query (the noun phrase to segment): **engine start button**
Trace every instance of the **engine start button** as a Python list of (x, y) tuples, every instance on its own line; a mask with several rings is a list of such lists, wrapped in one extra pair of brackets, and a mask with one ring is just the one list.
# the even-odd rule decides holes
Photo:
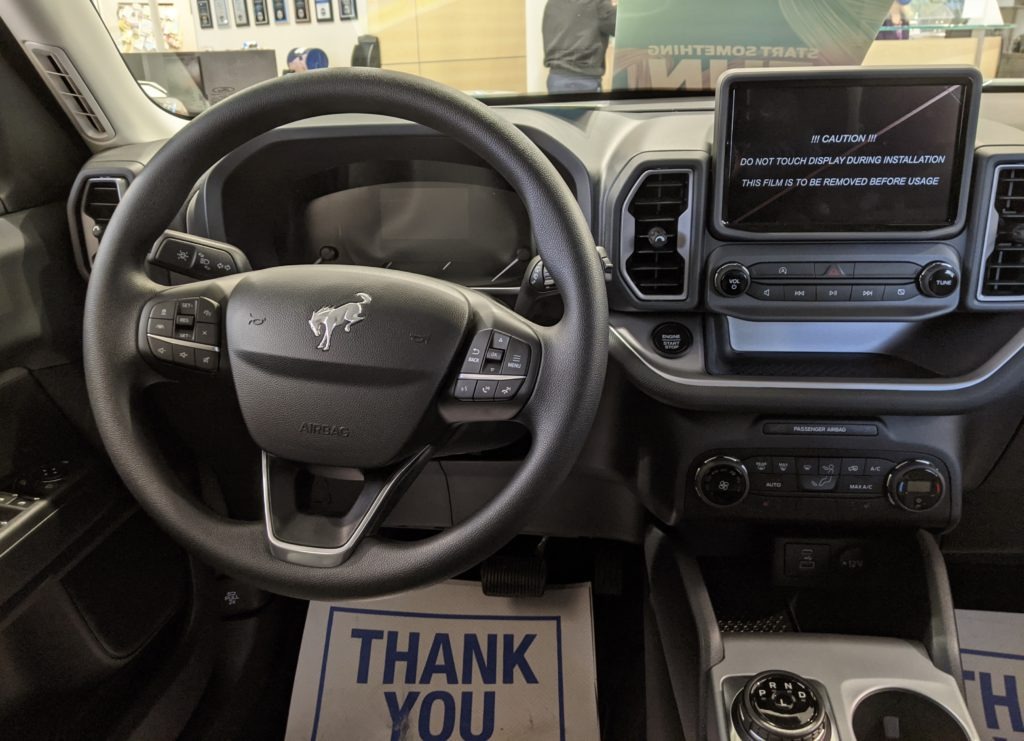
[(689, 329), (681, 323), (675, 322), (667, 322), (659, 325), (652, 331), (652, 341), (655, 348), (662, 355), (668, 357), (677, 357), (685, 354), (692, 345), (693, 337)]

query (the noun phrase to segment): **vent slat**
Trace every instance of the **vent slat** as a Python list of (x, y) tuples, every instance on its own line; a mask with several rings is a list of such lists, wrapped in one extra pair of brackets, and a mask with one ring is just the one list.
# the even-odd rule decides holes
[(63, 51), (54, 47), (30, 42), (25, 43), (44, 74), (43, 77), (69, 115), (85, 136), (96, 141), (105, 141), (111, 138), (114, 133), (109, 123), (102, 113), (73, 64)]
[(1024, 165), (1000, 169), (994, 188), (993, 205), (996, 212), (995, 241), (992, 252), (987, 258), (981, 295), (994, 298), (1013, 298), (1024, 297), (1024, 244), (1013, 232), (1019, 229), (1024, 217)]
[(628, 213), (634, 217), (633, 252), (626, 261), (625, 270), (636, 289), (645, 296), (673, 296), (685, 293), (685, 260), (677, 251), (678, 240), (677, 227), (680, 218), (688, 209), (690, 179), (687, 173), (661, 173), (653, 171), (646, 174), (627, 206)]

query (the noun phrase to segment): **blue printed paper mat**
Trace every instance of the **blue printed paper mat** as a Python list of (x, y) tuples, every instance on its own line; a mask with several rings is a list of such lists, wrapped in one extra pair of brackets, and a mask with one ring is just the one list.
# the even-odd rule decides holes
[(982, 741), (1024, 741), (1024, 614), (958, 610), (956, 614), (967, 700), (975, 726)]
[(567, 741), (598, 738), (594, 647), (589, 584), (552, 589), (541, 599), (508, 599), (483, 596), (478, 583), (453, 582), (377, 600), (310, 604), (291, 702), (286, 739), (473, 740), (523, 738)]

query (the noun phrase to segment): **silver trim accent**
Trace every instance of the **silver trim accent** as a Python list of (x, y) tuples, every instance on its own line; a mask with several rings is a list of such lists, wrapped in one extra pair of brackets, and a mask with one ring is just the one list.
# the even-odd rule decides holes
[(393, 473), (381, 487), (356, 525), (352, 534), (343, 545), (333, 548), (324, 548), (290, 543), (280, 540), (274, 535), (271, 516), (269, 470), (268, 454), (261, 450), (261, 467), (265, 526), (271, 553), (281, 560), (306, 566), (325, 568), (337, 566), (347, 560), (366, 534), (367, 529), (373, 524), (383, 505), (398, 484), (404, 479), (405, 475), (423, 462), (423, 457), (431, 455), (434, 449), (428, 445)]
[(610, 333), (640, 360), (651, 371), (666, 380), (680, 385), (697, 387), (801, 390), (882, 391), (903, 392), (944, 392), (957, 391), (973, 387), (989, 379), (1024, 348), (1024, 328), (1020, 331), (990, 359), (970, 374), (941, 382), (911, 381), (901, 383), (864, 381), (830, 382), (775, 380), (760, 377), (752, 380), (711, 376), (707, 374), (686, 376), (670, 374), (654, 366), (644, 355), (638, 344), (628, 332), (609, 325)]
[[(673, 168), (659, 169), (655, 167), (644, 171), (636, 181), (623, 202), (619, 235), (618, 255), (619, 271), (622, 278), (636, 298), (642, 301), (670, 301), (687, 299), (691, 265), (692, 219), (694, 204), (694, 170), (689, 168)], [(686, 174), (689, 179), (687, 190), (687, 207), (677, 220), (677, 241), (676, 252), (684, 259), (683, 290), (678, 294), (652, 295), (645, 294), (639, 290), (628, 273), (625, 263), (634, 252), (635, 228), (636, 220), (629, 212), (629, 207), (635, 195), (649, 176), (664, 174)]]
[(994, 170), (991, 185), (991, 195), (989, 203), (989, 213), (984, 234), (983, 245), (976, 267), (977, 278), (976, 283), (975, 297), (979, 302), (992, 303), (1015, 303), (1024, 301), (1024, 295), (1005, 297), (984, 295), (983, 291), (986, 280), (986, 266), (988, 259), (995, 250), (996, 232), (999, 216), (996, 206), (996, 198), (1000, 174), (1003, 170), (1018, 169), (1024, 173), (1024, 162), (998, 165)]
[(500, 295), (514, 295), (518, 294), (520, 290), (518, 287), (473, 286), (469, 286), (469, 289), (483, 293), (488, 293)]
[(165, 341), (171, 344), (205, 350), (220, 352), (220, 347), (193, 342), (170, 337), (165, 337), (147, 333), (146, 337)]
[(524, 375), (505, 375), (464, 373), (458, 376), (458, 380), (489, 380), (496, 381), (519, 380), (524, 380), (528, 377)]

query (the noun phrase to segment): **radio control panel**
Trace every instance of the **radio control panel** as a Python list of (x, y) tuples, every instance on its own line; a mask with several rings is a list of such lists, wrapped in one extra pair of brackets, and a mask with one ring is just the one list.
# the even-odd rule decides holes
[(708, 263), (707, 304), (713, 310), (740, 318), (797, 320), (820, 319), (907, 319), (931, 317), (954, 310), (959, 302), (961, 281), (959, 256), (946, 244), (920, 245), (909, 248), (905, 245), (865, 245), (859, 248), (813, 245), (727, 245), (714, 251)]

